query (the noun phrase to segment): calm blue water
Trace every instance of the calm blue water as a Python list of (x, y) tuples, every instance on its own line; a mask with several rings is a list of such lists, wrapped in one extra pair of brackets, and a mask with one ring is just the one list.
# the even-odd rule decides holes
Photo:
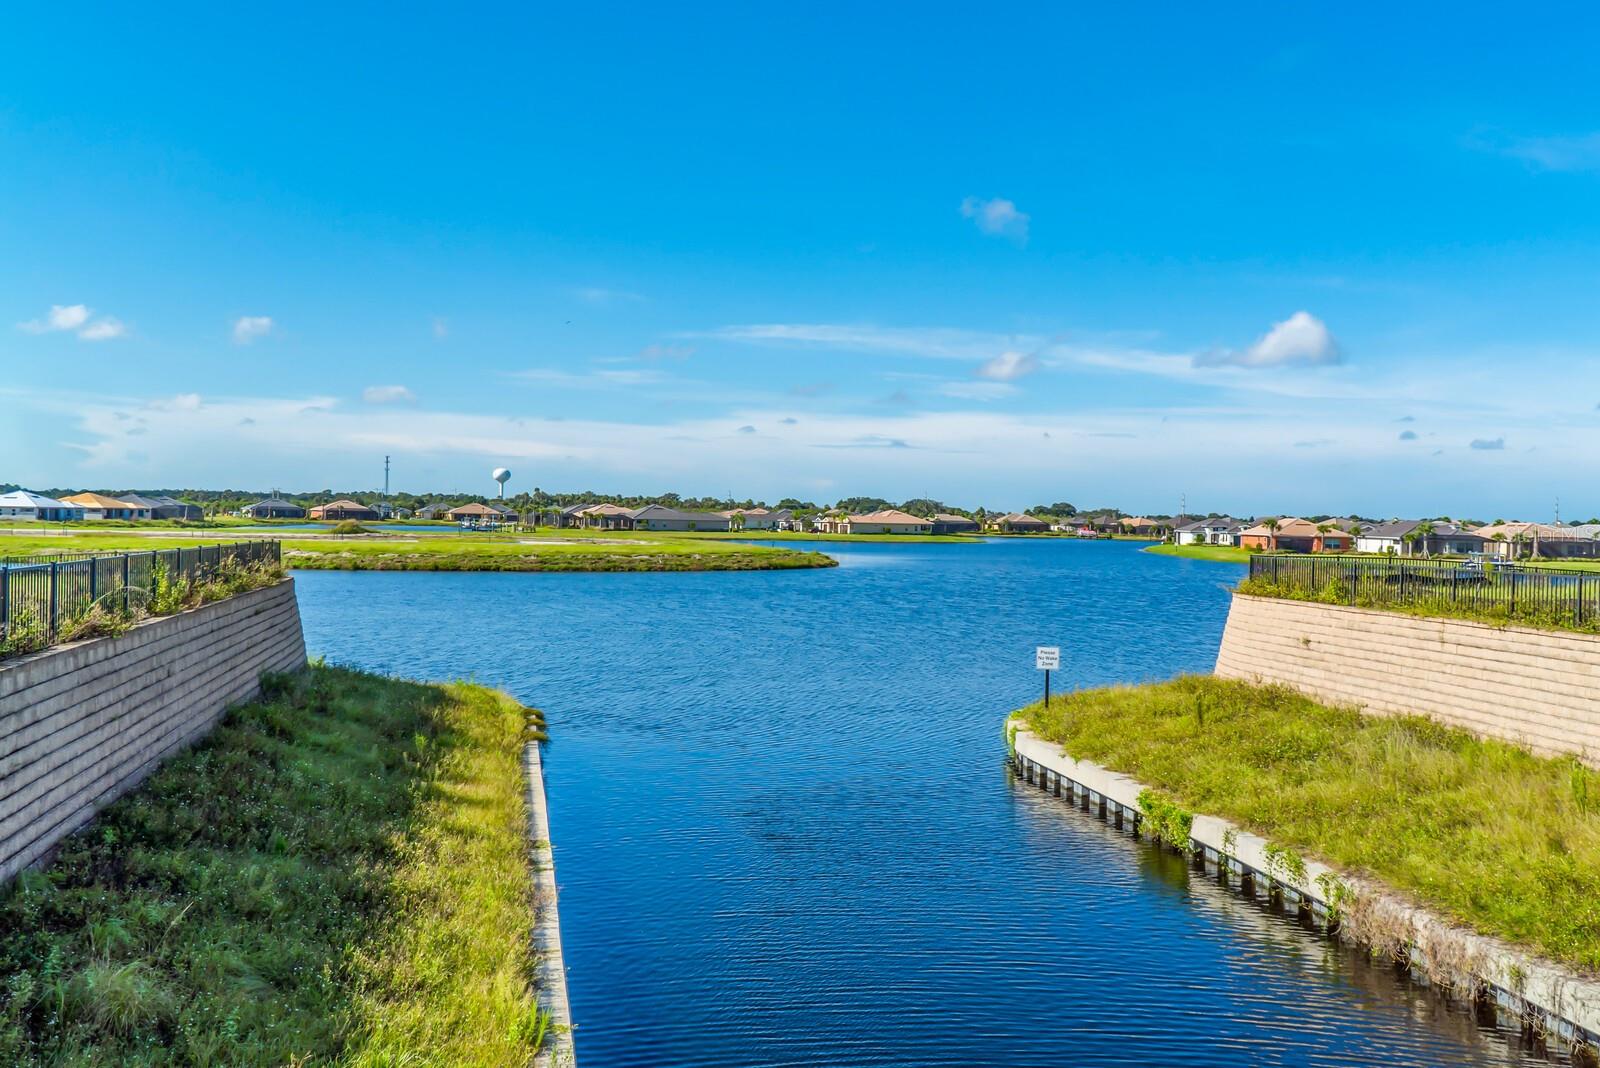
[(1237, 567), (1140, 554), (1136, 543), (1007, 540), (983, 545), (828, 545), (844, 566), (818, 572), (564, 575), (307, 572), (297, 576), (310, 647), (336, 661), (426, 678), (476, 677), (547, 710), (553, 737), (546, 760), (571, 998), (585, 1067), (690, 1065), (1500, 1065), (1525, 1063), (1514, 1039), (1478, 1027), (1466, 1013), (1192, 873), (1180, 862), (1010, 777), (1000, 727), (1007, 711), (1038, 694), (1032, 647), (1059, 643), (1072, 685), (1135, 681), (1211, 669)]

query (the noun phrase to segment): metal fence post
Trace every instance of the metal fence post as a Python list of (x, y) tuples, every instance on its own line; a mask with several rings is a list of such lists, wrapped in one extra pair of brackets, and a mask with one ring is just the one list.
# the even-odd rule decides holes
[(49, 590), (48, 635), (53, 641), (56, 633), (56, 622), (58, 591), (58, 579), (59, 565), (57, 561), (52, 560), (50, 567)]
[(8, 565), (0, 562), (0, 642), (9, 637), (10, 615), (10, 569)]

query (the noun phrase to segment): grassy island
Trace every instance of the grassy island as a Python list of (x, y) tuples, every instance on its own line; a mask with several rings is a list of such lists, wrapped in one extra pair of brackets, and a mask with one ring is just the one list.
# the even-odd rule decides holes
[(264, 702), (235, 709), (205, 742), (175, 759), (66, 843), (48, 869), (26, 872), (0, 893), (0, 1063), (156, 1065), (515, 1065), (528, 1063), (546, 1027), (531, 992), (531, 896), (520, 751), (539, 718), (503, 694), (474, 685), (431, 686), (318, 666), (303, 675), (269, 678)]
[[(589, 536), (584, 532), (521, 534), (465, 534), (448, 531), (428, 534), (377, 533), (342, 536), (330, 531), (313, 535), (296, 534), (282, 538), (284, 566), (294, 569), (350, 570), (590, 572), (771, 570), (836, 566), (837, 561), (820, 552), (746, 544), (690, 534), (663, 533)], [(58, 536), (0, 536), (0, 557), (40, 552), (144, 550), (201, 544), (211, 539), (164, 537), (117, 532)]]
[(1152, 554), (1207, 561), (1237, 563), (1247, 563), (1253, 554), (1248, 550), (1232, 546), (1210, 545), (1178, 545), (1167, 543), (1149, 545), (1144, 551)]
[(1018, 712), (1039, 737), (1061, 744), (1072, 757), (1092, 761), (1138, 779), (1189, 811), (1228, 818), (1271, 840), (1350, 872), (1368, 874), (1453, 919), (1592, 973), (1600, 972), (1600, 773), (1571, 759), (1547, 759), (1417, 717), (1365, 717), (1354, 709), (1326, 707), (1287, 689), (1191, 675), (1160, 684), (1081, 691)]

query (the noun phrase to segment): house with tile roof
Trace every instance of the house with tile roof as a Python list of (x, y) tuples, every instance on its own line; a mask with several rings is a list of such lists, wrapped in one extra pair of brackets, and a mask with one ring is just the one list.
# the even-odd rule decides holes
[(64, 503), (81, 507), (84, 511), (84, 518), (92, 520), (122, 520), (129, 521), (148, 520), (152, 518), (151, 510), (147, 507), (130, 504), (117, 498), (91, 492), (84, 492), (61, 498)]

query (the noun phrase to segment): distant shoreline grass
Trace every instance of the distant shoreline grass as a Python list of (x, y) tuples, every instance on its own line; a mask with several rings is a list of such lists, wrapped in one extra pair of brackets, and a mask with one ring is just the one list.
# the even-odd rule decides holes
[(304, 675), (271, 677), (265, 701), (234, 709), (208, 739), (172, 761), (65, 844), (54, 862), (0, 890), (0, 1060), (7, 1064), (94, 1063), (128, 1065), (449, 1064), (493, 1066), (529, 1063), (545, 1025), (531, 990), (532, 890), (520, 753), (539, 717), (499, 692), (466, 683), (437, 687), (315, 665)]
[(1185, 676), (1165, 683), (1080, 691), (1054, 700), (1047, 711), (1038, 702), (1017, 713), (1035, 733), (1072, 754), (1134, 777), (1191, 811), (1231, 819), (1257, 833), (1350, 872), (1369, 874), (1460, 922), (1593, 973), (1600, 972), (1600, 773), (1569, 758), (1550, 759), (1417, 717), (1368, 717), (1353, 709), (1323, 706), (1285, 687), (1262, 687), (1204, 676)]

